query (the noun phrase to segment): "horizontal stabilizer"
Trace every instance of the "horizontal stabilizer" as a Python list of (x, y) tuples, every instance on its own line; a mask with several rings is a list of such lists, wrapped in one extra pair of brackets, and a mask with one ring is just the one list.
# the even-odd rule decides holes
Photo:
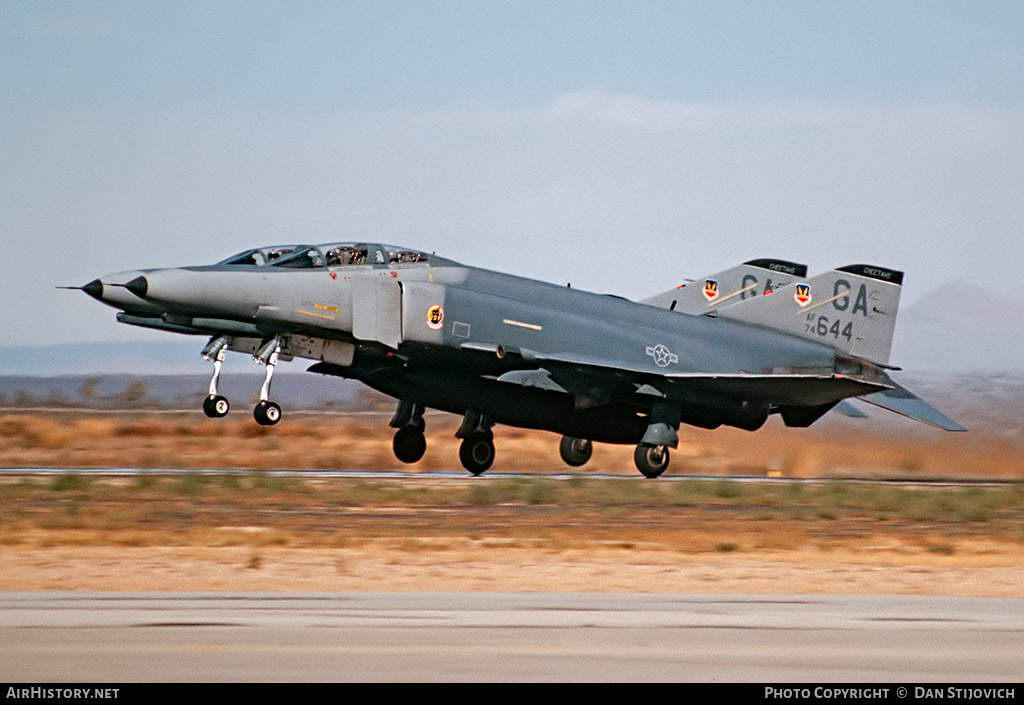
[(966, 431), (967, 429), (949, 418), (922, 400), (905, 388), (897, 384), (892, 388), (859, 397), (860, 400), (891, 411), (898, 414), (929, 424), (948, 431)]

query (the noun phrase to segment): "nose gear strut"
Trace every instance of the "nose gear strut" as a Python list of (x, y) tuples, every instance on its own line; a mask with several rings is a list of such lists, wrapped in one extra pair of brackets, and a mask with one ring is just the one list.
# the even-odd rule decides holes
[(228, 347), (228, 338), (224, 336), (211, 339), (202, 352), (203, 358), (214, 361), (214, 370), (209, 387), (209, 393), (203, 404), (204, 413), (209, 417), (214, 418), (224, 417), (230, 409), (230, 405), (227, 399), (218, 393), (218, 384), (222, 366)]
[(269, 400), (269, 396), (272, 378), (281, 350), (280, 340), (275, 337), (264, 343), (254, 356), (254, 360), (267, 368), (265, 378), (260, 394), (260, 399), (254, 408), (253, 412), (255, 420), (261, 425), (274, 425), (280, 420), (282, 413), (279, 405)]

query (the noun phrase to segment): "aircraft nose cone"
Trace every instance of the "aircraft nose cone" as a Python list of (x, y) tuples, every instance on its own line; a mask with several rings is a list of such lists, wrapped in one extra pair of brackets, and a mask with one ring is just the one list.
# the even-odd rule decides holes
[(80, 289), (95, 299), (103, 301), (104, 285), (98, 278), (81, 287)]
[(145, 276), (140, 276), (123, 285), (132, 293), (141, 298), (145, 298), (148, 292), (149, 284)]

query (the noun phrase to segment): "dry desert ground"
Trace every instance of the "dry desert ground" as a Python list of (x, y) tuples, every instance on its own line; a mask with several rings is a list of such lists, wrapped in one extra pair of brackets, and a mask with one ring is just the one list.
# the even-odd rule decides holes
[[(0, 590), (439, 590), (925, 594), (1024, 597), (1024, 451), (1017, 440), (996, 434), (946, 434), (935, 431), (860, 431), (842, 425), (821, 431), (767, 427), (758, 432), (687, 430), (664, 480), (643, 480), (632, 466), (631, 448), (599, 445), (586, 468), (565, 479), (554, 434), (497, 428), (498, 461), (480, 478), (429, 474), (458, 467), (452, 418), (431, 419), (426, 458), (414, 466), (402, 466), (392, 456), (387, 418), (290, 417), (274, 428), (259, 427), (246, 418), (212, 421), (196, 416), (53, 414), (8, 412), (0, 417), (0, 466), (11, 468), (0, 484)], [(280, 470), (400, 470), (384, 479), (277, 475)], [(894, 480), (925, 481), (937, 478), (1001, 481), (987, 486), (897, 485)], [(727, 478), (734, 475), (813, 479), (802, 483), (740, 483)], [(136, 476), (96, 476), (89, 468), (150, 468)], [(67, 473), (40, 475), (30, 468), (69, 468)], [(695, 473), (701, 479), (669, 480)]]

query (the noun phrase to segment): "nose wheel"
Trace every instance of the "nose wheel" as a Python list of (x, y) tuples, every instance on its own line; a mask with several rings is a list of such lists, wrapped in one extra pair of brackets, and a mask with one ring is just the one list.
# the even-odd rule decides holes
[(262, 400), (254, 408), (253, 415), (258, 424), (266, 426), (275, 425), (280, 419), (282, 414), (280, 406), (273, 402)]
[(221, 418), (227, 415), (230, 409), (230, 405), (228, 401), (224, 396), (218, 395), (211, 395), (204, 400), (203, 405), (203, 410), (206, 415), (211, 418)]

